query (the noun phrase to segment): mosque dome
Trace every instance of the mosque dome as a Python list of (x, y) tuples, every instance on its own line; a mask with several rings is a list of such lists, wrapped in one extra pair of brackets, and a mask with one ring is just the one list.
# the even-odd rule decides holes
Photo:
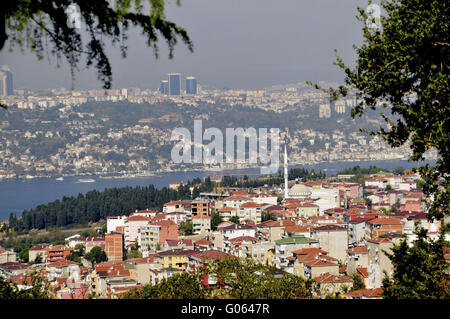
[(291, 188), (288, 192), (289, 197), (308, 197), (312, 194), (311, 193), (310, 189), (306, 186), (302, 184), (295, 184), (295, 185), (291, 187)]

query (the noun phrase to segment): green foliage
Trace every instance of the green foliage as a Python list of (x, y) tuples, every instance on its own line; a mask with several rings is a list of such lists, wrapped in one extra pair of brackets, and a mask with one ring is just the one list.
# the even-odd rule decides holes
[(43, 258), (41, 253), (38, 253), (36, 256), (34, 262), (33, 260), (33, 264), (38, 264), (43, 263)]
[(277, 220), (274, 214), (271, 212), (264, 211), (263, 213), (262, 211), (261, 218), (262, 218), (262, 222), (269, 220), (275, 220), (273, 221)]
[(236, 224), (239, 224), (240, 222), (240, 218), (237, 216), (232, 216), (230, 219), (230, 221)]
[(92, 263), (92, 267), (94, 267), (96, 263), (97, 264), (104, 261), (107, 261), (107, 257), (105, 252), (101, 247), (95, 246), (97, 247), (93, 247), (89, 252), (84, 255), (85, 259)]
[(29, 256), (29, 250), (30, 249), (26, 248), (22, 250), (21, 250), (19, 254), (19, 259), (20, 257), (21, 262), (26, 263), (28, 262)]
[(315, 172), (314, 169), (310, 171), (306, 169), (302, 168), (293, 168), (289, 170), (288, 175), (289, 179), (294, 179), (298, 178), (302, 180), (302, 181), (313, 180), (318, 180), (326, 178), (326, 174), (320, 171), (321, 172)]
[(182, 233), (185, 235), (192, 235), (193, 233), (193, 225), (191, 220), (187, 220), (180, 223), (179, 229), (184, 232)]
[[(278, 173), (279, 174), (267, 176), (254, 178), (250, 179), (246, 174), (241, 178), (234, 176), (223, 176), (221, 183), (221, 187), (231, 187), (250, 188), (268, 186), (279, 185), (284, 182), (284, 177)], [(325, 178), (326, 174), (322, 172), (316, 172), (313, 170), (309, 171), (303, 168), (291, 168), (288, 174), (290, 179), (300, 178), (302, 181), (311, 180), (316, 180)]]
[(185, 272), (175, 274), (169, 278), (164, 278), (154, 286), (148, 285), (141, 289), (135, 289), (128, 292), (124, 297), (124, 299), (203, 299), (207, 297), (208, 290), (202, 284), (200, 276), (196, 275), (192, 275)]
[[(190, 299), (213, 298), (254, 299), (284, 299), (307, 298), (312, 296), (312, 281), (306, 281), (299, 277), (289, 274), (278, 275), (275, 267), (257, 263), (250, 259), (245, 260), (238, 258), (229, 258), (225, 259), (217, 259), (197, 269), (196, 273), (192, 274), (181, 272), (161, 281), (154, 286), (148, 285), (141, 289), (136, 289), (129, 292), (124, 298), (131, 299), (170, 299), (179, 298)], [(206, 285), (205, 276), (215, 280), (217, 284), (211, 285)]]
[(238, 187), (242, 188), (261, 187), (265, 185), (271, 186), (273, 185), (277, 185), (283, 182), (283, 179), (281, 175), (276, 175), (278, 176), (273, 176), (261, 178), (251, 178), (253, 179), (240, 178), (233, 176), (223, 176), (221, 183), (221, 187)]
[(80, 244), (76, 244), (76, 246), (71, 250), (71, 254), (65, 258), (68, 260), (70, 260), (76, 262), (81, 263), (82, 260), (80, 259), (84, 256), (85, 252), (85, 247), (83, 244), (79, 243)]
[(448, 23), (450, 8), (445, 1), (395, 0), (387, 0), (380, 3), (385, 15), (381, 17), (381, 28), (377, 31), (370, 30), (366, 22), (368, 18), (365, 8), (358, 8), (358, 19), (363, 25), (363, 45), (356, 47), (357, 59), (355, 68), (348, 67), (338, 55), (336, 63), (346, 74), (345, 83), (337, 89), (328, 89), (331, 101), (354, 92), (359, 102), (351, 111), (353, 118), (360, 117), (369, 110), (379, 110), (381, 116), (387, 124), (387, 128), (380, 127), (378, 131), (365, 131), (371, 135), (379, 135), (393, 147), (398, 147), (409, 142), (413, 153), (410, 159), (414, 161), (423, 160), (425, 152), (433, 148), (439, 154), (436, 166), (424, 165), (417, 169), (426, 183), (422, 187), (427, 196), (433, 195), (434, 199), (430, 204), (428, 219), (441, 219), (450, 214), (450, 174), (449, 140), (450, 114), (449, 99), (450, 75), (448, 61), (450, 57)]
[(278, 274), (275, 267), (255, 262), (253, 259), (230, 258), (225, 259), (220, 259), (208, 264), (208, 267), (202, 271), (217, 279), (217, 283), (213, 295), (216, 297), (239, 299), (287, 299), (311, 297), (311, 295), (309, 287), (310, 283), (305, 281), (300, 277), (289, 274)]
[(215, 230), (220, 223), (223, 222), (223, 218), (220, 214), (215, 212), (216, 213), (212, 213), (211, 218), (211, 229), (214, 230)]
[(393, 175), (394, 174), (403, 176), (404, 175), (404, 171), (405, 171), (404, 167), (400, 166), (397, 167), (392, 170)]
[[(167, 187), (156, 189), (154, 185), (116, 188), (105, 189), (104, 191), (93, 190), (86, 193), (85, 195), (80, 193), (78, 196), (64, 197), (60, 200), (53, 201), (45, 205), (40, 205), (33, 209), (23, 211), (21, 220), (15, 214), (11, 213), (9, 219), (10, 227), (17, 231), (27, 231), (33, 229), (40, 229), (49, 228), (54, 226), (61, 227), (76, 224), (86, 224), (89, 222), (96, 222), (109, 216), (129, 214), (137, 209), (153, 209), (161, 211), (163, 207), (164, 203), (174, 200), (180, 200), (190, 198), (189, 183), (187, 187), (182, 187), (178, 190), (172, 190)], [(212, 185), (208, 185), (208, 178), (200, 189), (212, 189)], [(96, 233), (85, 232), (87, 236), (96, 235)]]
[(375, 166), (370, 165), (369, 168), (363, 168), (358, 165), (357, 165), (350, 168), (347, 168), (337, 173), (338, 174), (356, 174), (354, 175), (363, 174), (375, 174), (381, 172), (389, 172), (387, 169), (379, 168)]
[(139, 258), (140, 256), (140, 250), (139, 252), (140, 245), (139, 247), (138, 242), (136, 238), (135, 244), (132, 248), (131, 246), (130, 254), (130, 258)]
[(427, 230), (416, 228), (415, 233), (419, 239), (412, 242), (412, 247), (410, 247), (405, 239), (393, 247), (392, 253), (385, 252), (391, 261), (394, 268), (392, 279), (385, 273), (383, 281), (383, 297), (389, 299), (446, 299), (450, 298), (450, 265), (446, 261), (444, 257), (444, 246), (449, 244), (444, 239), (444, 231), (442, 231), (438, 240), (434, 241), (427, 237)]
[[(95, 65), (98, 78), (102, 83), (104, 88), (110, 88), (112, 81), (112, 72), (110, 62), (104, 51), (105, 41), (109, 40), (112, 45), (120, 44), (121, 57), (126, 58), (128, 31), (130, 25), (139, 28), (146, 39), (147, 45), (153, 49), (154, 57), (158, 58), (159, 49), (158, 42), (161, 37), (167, 43), (169, 50), (169, 58), (173, 58), (173, 50), (180, 38), (192, 53), (193, 45), (185, 30), (174, 23), (167, 20), (165, 16), (165, 0), (149, 0), (145, 8), (141, 1), (116, 0), (112, 1), (103, 0), (97, 1), (66, 0), (58, 1), (21, 1), (17, 0), (4, 3), (0, 17), (3, 24), (6, 19), (6, 30), (2, 29), (0, 33), (0, 50), (7, 38), (11, 50), (17, 45), (22, 52), (26, 45), (40, 59), (44, 59), (44, 52), (51, 53), (57, 57), (58, 64), (63, 55), (70, 65), (73, 80), (75, 72), (81, 60), (86, 60), (86, 68)], [(70, 27), (67, 22), (68, 18), (66, 11), (68, 6), (73, 3), (79, 6), (81, 17), (81, 29)], [(143, 13), (149, 7), (149, 14)]]
[(29, 275), (25, 277), (30, 279), (32, 287), (27, 289), (19, 289), (17, 285), (13, 282), (7, 281), (2, 277), (0, 275), (0, 299), (49, 299), (49, 293), (48, 284), (44, 282), (43, 277), (34, 272)]
[(353, 285), (350, 290), (351, 291), (359, 290), (360, 289), (364, 289), (365, 287), (364, 283), (362, 279), (358, 274), (354, 274), (352, 277), (353, 281)]
[(101, 231), (101, 235), (104, 237), (107, 231), (107, 223), (106, 223), (102, 225)]
[[(26, 248), (30, 248), (36, 245), (46, 243), (51, 243), (63, 240), (68, 236), (72, 233), (65, 233), (58, 230), (56, 231), (52, 231), (48, 234), (44, 235), (38, 235), (30, 234), (27, 236), (19, 237), (15, 236), (22, 233), (22, 231), (14, 234), (12, 234), (14, 230), (9, 233), (9, 236), (1, 240), (0, 241), (0, 246), (7, 248), (13, 248), (14, 251), (18, 253)], [(24, 230), (23, 233), (27, 233)]]

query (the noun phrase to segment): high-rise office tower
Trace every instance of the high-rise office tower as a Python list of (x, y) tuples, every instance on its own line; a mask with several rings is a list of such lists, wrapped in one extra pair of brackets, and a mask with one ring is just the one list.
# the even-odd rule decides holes
[(186, 80), (186, 94), (197, 94), (197, 79), (194, 77), (187, 77)]
[(162, 80), (160, 86), (160, 93), (163, 94), (169, 94), (169, 84), (168, 80)]
[(5, 72), (0, 71), (0, 97), (6, 96), (7, 94), (7, 76)]
[(168, 74), (169, 90), (169, 94), (172, 95), (180, 95), (181, 93), (181, 74), (179, 73), (170, 73)]
[(0, 68), (0, 96), (13, 95), (13, 77), (12, 73), (7, 65), (2, 65)]

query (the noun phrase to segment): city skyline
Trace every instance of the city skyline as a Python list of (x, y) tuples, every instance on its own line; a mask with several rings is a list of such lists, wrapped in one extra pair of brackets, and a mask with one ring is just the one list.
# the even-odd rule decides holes
[[(350, 63), (354, 61), (353, 43), (357, 45), (361, 24), (354, 18), (357, 6), (365, 7), (366, 3), (362, 1), (351, 1), (339, 4), (332, 1), (322, 1), (318, 3), (299, 3), (295, 1), (284, 1), (282, 6), (266, 1), (247, 1), (243, 3), (236, 1), (202, 1), (182, 1), (181, 8), (171, 4), (167, 5), (167, 17), (186, 29), (194, 43), (194, 53), (190, 53), (181, 43), (175, 47), (174, 60), (167, 59), (168, 52), (164, 42), (160, 42), (160, 58), (156, 61), (152, 56), (152, 50), (145, 45), (135, 29), (131, 31), (128, 43), (130, 49), (126, 59), (121, 58), (117, 48), (107, 46), (107, 54), (111, 61), (113, 74), (113, 88), (123, 87), (158, 88), (161, 80), (169, 69), (184, 74), (192, 74), (201, 79), (203, 84), (219, 88), (231, 88), (258, 89), (276, 84), (294, 83), (310, 80), (342, 81), (343, 75), (333, 64), (335, 59), (333, 49), (337, 49), (344, 59)], [(68, 64), (62, 59), (61, 68), (56, 67), (56, 59), (52, 58), (39, 61), (30, 52), (24, 55), (4, 50), (0, 56), (0, 64), (8, 64), (17, 79), (15, 87), (27, 89), (41, 89), (60, 86), (70, 89), (72, 84)], [(101, 88), (101, 83), (97, 81), (94, 69), (87, 70), (82, 64), (76, 73), (75, 90), (91, 88)], [(39, 75), (39, 81), (32, 75)], [(318, 24), (317, 17), (321, 18)], [(228, 21), (230, 15), (233, 19)]]

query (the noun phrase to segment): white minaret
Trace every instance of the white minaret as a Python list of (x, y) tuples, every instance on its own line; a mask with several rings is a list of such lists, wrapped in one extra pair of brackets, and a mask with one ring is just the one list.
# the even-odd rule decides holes
[(284, 197), (287, 198), (288, 198), (288, 166), (287, 151), (287, 147), (285, 142), (284, 162), (284, 176), (285, 182), (284, 181), (285, 191)]

